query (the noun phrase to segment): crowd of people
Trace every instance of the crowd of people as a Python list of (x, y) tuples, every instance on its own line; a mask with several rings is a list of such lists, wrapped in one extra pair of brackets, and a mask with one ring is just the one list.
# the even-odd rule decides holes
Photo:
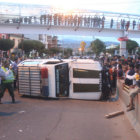
[(4, 94), (6, 90), (7, 89), (12, 99), (12, 103), (15, 103), (15, 100), (14, 91), (17, 87), (18, 68), (18, 64), (22, 61), (22, 58), (15, 57), (14, 61), (12, 61), (8, 58), (10, 57), (5, 58), (1, 59), (0, 72), (0, 104), (3, 102), (1, 101)]
[[(131, 111), (131, 110), (135, 109), (134, 103), (134, 99), (137, 94), (140, 93), (140, 57), (139, 57), (136, 59), (129, 57), (127, 59), (123, 56), (119, 56), (109, 57), (105, 56), (101, 58), (102, 68), (103, 66), (102, 73), (102, 92), (103, 92), (102, 96), (102, 100), (110, 100), (112, 95), (115, 95), (116, 92), (117, 80), (123, 80), (122, 90), (125, 86), (129, 87), (130, 102), (127, 106), (127, 111)], [(18, 69), (18, 65), (22, 60), (22, 58), (15, 57), (14, 61), (12, 61), (8, 58), (3, 59), (1, 60), (0, 73), (0, 103), (2, 103), (1, 100), (4, 94), (6, 89), (8, 89), (8, 91), (12, 99), (12, 103), (15, 103), (14, 90), (15, 89), (17, 88)]]
[(102, 98), (105, 100), (109, 99), (114, 93), (112, 92), (115, 92), (117, 80), (122, 80), (124, 81), (122, 87), (123, 85), (122, 90), (126, 84), (127, 87), (129, 87), (130, 102), (127, 106), (127, 111), (131, 111), (131, 110), (135, 109), (134, 104), (134, 99), (136, 95), (140, 92), (140, 57), (139, 57), (136, 59), (129, 57), (127, 59), (123, 56), (113, 56), (115, 57), (111, 58), (106, 57), (102, 58), (103, 69), (102, 74), (102, 84), (103, 91), (104, 93)]
[(117, 29), (128, 30), (130, 26), (131, 26), (134, 31), (136, 29), (136, 25), (139, 25), (138, 27), (138, 31), (140, 29), (140, 23), (134, 19), (135, 20), (130, 21), (130, 19), (117, 19), (105, 17), (103, 14), (103, 16), (95, 15), (94, 16), (90, 15), (80, 15), (76, 14), (72, 15), (73, 14), (69, 15), (59, 14), (55, 13), (57, 14), (44, 14), (37, 17), (37, 16), (25, 16), (18, 18), (8, 19), (4, 22), (7, 23), (32, 24), (40, 24), (47, 25), (52, 26), (50, 25), (57, 26), (64, 26), (81, 27), (100, 28), (104, 28), (105, 25), (107, 29), (108, 28), (113, 28), (116, 26)]

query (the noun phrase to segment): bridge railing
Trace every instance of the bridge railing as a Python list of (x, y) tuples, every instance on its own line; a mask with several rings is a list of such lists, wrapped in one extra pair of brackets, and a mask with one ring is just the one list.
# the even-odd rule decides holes
[(55, 14), (46, 14), (38, 16), (26, 16), (14, 15), (0, 14), (0, 24), (18, 24), (18, 26), (23, 25), (21, 24), (32, 25), (39, 25), (46, 26), (46, 25), (51, 27), (52, 26), (62, 26), (71, 27), (75, 27), (75, 29), (82, 28), (97, 28), (100, 30), (104, 29), (108, 29), (127, 30), (139, 30), (140, 32), (140, 22), (138, 18), (137, 19), (133, 18), (132, 19), (128, 18), (127, 19), (125, 18), (106, 16), (89, 15), (75, 14), (68, 15), (53, 13)]

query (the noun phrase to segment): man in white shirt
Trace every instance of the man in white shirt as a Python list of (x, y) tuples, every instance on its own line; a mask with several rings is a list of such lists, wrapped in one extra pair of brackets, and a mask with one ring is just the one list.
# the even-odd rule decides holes
[(129, 80), (133, 80), (133, 85), (129, 86), (131, 87), (129, 95), (130, 97), (130, 101), (129, 105), (126, 106), (128, 107), (127, 111), (130, 111), (135, 109), (134, 104), (134, 99), (137, 94), (140, 93), (140, 72), (138, 64), (135, 68), (135, 74), (131, 76), (130, 75), (126, 75), (126, 76)]

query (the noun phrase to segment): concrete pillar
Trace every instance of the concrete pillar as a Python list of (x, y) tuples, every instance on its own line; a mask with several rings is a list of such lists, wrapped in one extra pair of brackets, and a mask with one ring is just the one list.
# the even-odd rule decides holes
[(126, 41), (120, 41), (120, 56), (124, 55), (125, 57), (127, 55), (126, 48)]
[[(128, 37), (126, 36), (118, 38), (118, 41), (120, 41), (120, 56), (125, 55), (123, 56), (127, 57), (126, 45), (126, 41), (128, 41)], [(126, 33), (125, 32), (125, 34), (126, 34)]]

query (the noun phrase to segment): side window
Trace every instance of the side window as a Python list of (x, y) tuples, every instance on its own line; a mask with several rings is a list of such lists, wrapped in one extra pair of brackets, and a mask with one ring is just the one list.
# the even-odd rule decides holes
[(83, 69), (73, 68), (73, 78), (99, 78), (100, 71), (94, 70), (89, 70)]

